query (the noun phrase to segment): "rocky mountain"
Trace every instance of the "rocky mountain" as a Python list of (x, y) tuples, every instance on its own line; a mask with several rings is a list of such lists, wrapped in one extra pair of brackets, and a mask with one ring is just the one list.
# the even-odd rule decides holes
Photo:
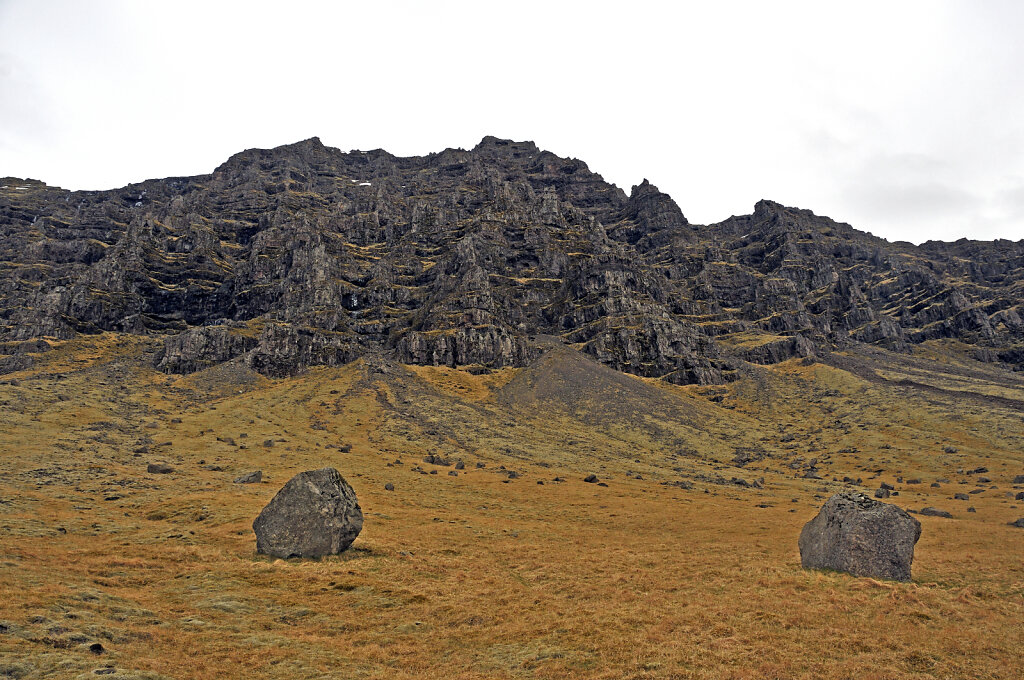
[(163, 336), (163, 349), (154, 360), (166, 372), (184, 373), (236, 359), (267, 375), (287, 375), (313, 365), (337, 365), (373, 353), (411, 364), (467, 365), (481, 369), (524, 364), (539, 354), (538, 336), (554, 336), (619, 371), (681, 383), (717, 383), (733, 379), (746, 362), (771, 363), (797, 356), (822, 356), (855, 343), (869, 343), (902, 353), (927, 340), (953, 338), (978, 359), (1024, 369), (1024, 242), (891, 243), (808, 211), (760, 200), (751, 214), (710, 225), (691, 225), (674, 201), (645, 180), (627, 195), (578, 160), (561, 158), (532, 144), (487, 137), (474, 148), (401, 159), (381, 150), (343, 153), (314, 139), (269, 150), (248, 150), (235, 155), (209, 175), (151, 180), (110, 191), (70, 191), (16, 178), (0, 179), (0, 370), (18, 368), (51, 339), (110, 331)]

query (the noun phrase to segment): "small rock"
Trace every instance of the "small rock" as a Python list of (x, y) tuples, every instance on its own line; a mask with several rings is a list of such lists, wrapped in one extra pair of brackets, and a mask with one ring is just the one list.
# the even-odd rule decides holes
[(954, 454), (958, 452), (958, 448), (950, 445), (946, 445), (943, 449), (945, 453), (950, 454)]
[(389, 482), (384, 485), (384, 489), (388, 491), (394, 491), (394, 484)]
[(275, 443), (273, 439), (267, 439), (263, 441), (263, 446), (268, 448), (273, 447)]
[(106, 651), (103, 645), (97, 642), (90, 645), (89, 647), (89, 651), (97, 655), (103, 655)]
[(455, 470), (464, 470), (465, 468), (465, 464), (462, 460), (458, 460), (460, 461), (457, 461), (454, 467)]
[(351, 452), (352, 448), (351, 444), (345, 443), (347, 444), (342, 444), (337, 447), (339, 451), (343, 453), (347, 453)]
[(975, 507), (972, 506), (967, 508), (967, 512), (970, 513), (976, 513), (976, 511)]
[(1012, 483), (1015, 484), (1024, 484), (1024, 475), (1019, 475), (1015, 476)]
[(476, 468), (481, 469), (486, 467), (486, 464), (482, 462), (477, 462), (476, 464)]
[(257, 470), (242, 475), (234, 480), (234, 484), (259, 484), (262, 480), (262, 470)]
[(927, 507), (920, 510), (919, 514), (927, 516), (931, 516), (947, 518), (952, 518), (951, 513), (932, 507)]
[(959, 500), (963, 500), (965, 501), (970, 499), (969, 495), (965, 493), (957, 493), (955, 494), (954, 495), (954, 499)]
[(457, 477), (458, 476), (458, 472), (454, 470), (450, 470), (448, 473), (449, 476)]
[(152, 462), (147, 465), (147, 472), (154, 474), (168, 474), (174, 472), (174, 467), (166, 463), (154, 463)]
[(595, 474), (590, 474), (583, 479), (584, 482), (589, 483), (596, 483), (600, 480), (599, 479)]
[(880, 485), (880, 489), (888, 490), (891, 491), (895, 489), (895, 487), (884, 482), (883, 481)]
[(1020, 518), (1008, 524), (1012, 526), (1020, 528), (1024, 528), (1024, 518)]
[(890, 497), (891, 492), (887, 489), (883, 488), (878, 488), (874, 493), (874, 497), (880, 499), (885, 499)]
[(985, 476), (977, 478), (976, 482), (980, 484), (983, 483), (991, 483), (991, 479)]
[(1020, 501), (1024, 500), (1024, 492), (1019, 492), (1015, 495), (1014, 499)]

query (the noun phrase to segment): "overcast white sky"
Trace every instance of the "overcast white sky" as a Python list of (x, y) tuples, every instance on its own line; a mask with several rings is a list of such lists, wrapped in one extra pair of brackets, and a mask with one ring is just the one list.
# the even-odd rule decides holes
[(0, 175), (30, 177), (68, 188), (112, 188), (147, 178), (207, 173), (238, 150), (294, 142), (314, 135), (343, 150), (383, 148), (400, 155), (418, 155), (451, 147), (471, 148), (486, 134), (531, 141), (560, 155), (577, 157), (627, 191), (645, 177), (674, 197), (692, 223), (709, 223), (749, 212), (760, 197), (813, 210), (893, 240), (1024, 237), (1024, 1), (709, 2), (335, 2), (105, 2), (82, 0), (0, 0)]

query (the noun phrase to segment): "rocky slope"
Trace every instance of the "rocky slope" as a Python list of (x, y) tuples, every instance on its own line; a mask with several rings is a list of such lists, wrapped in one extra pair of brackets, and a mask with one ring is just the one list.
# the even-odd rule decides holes
[(563, 159), (528, 143), (487, 137), (475, 148), (400, 159), (382, 150), (344, 153), (311, 140), (269, 150), (244, 150), (206, 176), (152, 180), (111, 191), (72, 192), (15, 177), (0, 180), (0, 370), (25, 366), (27, 351), (40, 351), (40, 339), (110, 331), (162, 335), (165, 345), (155, 360), (167, 372), (184, 373), (237, 358), (266, 375), (288, 375), (311, 365), (338, 365), (368, 354), (385, 354), (404, 363), (494, 366), (522, 365), (538, 354), (537, 336), (555, 336), (617, 370), (682, 383), (719, 383), (733, 378), (746, 362), (771, 363), (795, 356), (821, 355), (854, 343), (871, 343), (900, 352), (928, 339), (957, 338), (980, 359), (1024, 367), (1024, 242), (891, 243), (809, 212), (761, 200), (752, 213), (705, 226), (690, 224), (674, 201), (645, 180), (628, 195), (575, 159)]

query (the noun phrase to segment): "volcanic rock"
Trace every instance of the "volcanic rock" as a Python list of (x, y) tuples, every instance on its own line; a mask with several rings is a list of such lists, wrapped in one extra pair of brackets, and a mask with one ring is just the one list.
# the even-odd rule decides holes
[(901, 352), (930, 339), (954, 338), (994, 362), (1024, 368), (1019, 288), (1024, 278), (1024, 242), (891, 243), (807, 210), (762, 200), (749, 213), (707, 226), (691, 225), (673, 199), (646, 180), (626, 194), (577, 160), (559, 157), (530, 143), (486, 137), (476, 147), (402, 159), (382, 150), (346, 153), (313, 139), (271, 149), (250, 149), (236, 154), (208, 175), (150, 180), (109, 191), (69, 191), (24, 179), (26, 190), (5, 193), (0, 208), (0, 299), (0, 374), (27, 367), (48, 340), (109, 331), (160, 337), (163, 346), (152, 361), (163, 372), (188, 373), (231, 361), (271, 376), (294, 374), (314, 365), (338, 365), (378, 353), (403, 363), (472, 366), (479, 371), (527, 364), (537, 356), (536, 334), (556, 335), (616, 370), (678, 383), (720, 383), (736, 378), (744, 362), (773, 363), (795, 357), (827, 356), (834, 349), (865, 342)]
[(799, 539), (802, 567), (807, 568), (831, 569), (856, 575), (904, 581), (910, 581), (914, 547), (922, 532), (920, 523), (900, 508), (873, 500), (858, 492), (847, 491), (832, 496), (823, 506), (818, 515), (804, 526)]
[(257, 552), (282, 558), (301, 557), (318, 557), (342, 552), (356, 539), (363, 525), (363, 516), (354, 491), (335, 468), (324, 468), (298, 474), (286, 483), (254, 521), (253, 528), (257, 538)]
[(242, 475), (235, 479), (233, 483), (240, 484), (259, 484), (262, 480), (262, 470), (257, 470)]

